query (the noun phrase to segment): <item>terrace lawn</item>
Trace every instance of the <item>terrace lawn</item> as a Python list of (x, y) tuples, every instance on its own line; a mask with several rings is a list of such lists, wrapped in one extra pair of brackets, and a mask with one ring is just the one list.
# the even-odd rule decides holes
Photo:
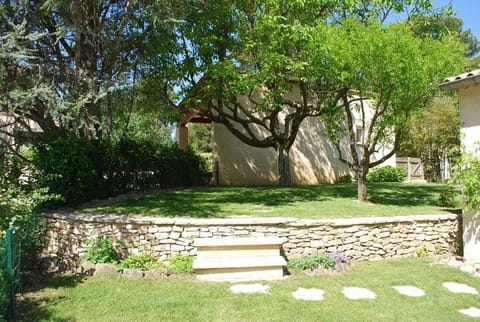
[[(406, 259), (356, 263), (341, 275), (324, 275), (313, 277), (301, 274), (291, 276), (286, 280), (265, 283), (270, 286), (270, 294), (231, 294), (229, 283), (217, 283), (199, 282), (190, 277), (130, 280), (119, 276), (103, 275), (82, 279), (72, 276), (61, 276), (39, 283), (25, 284), (33, 289), (23, 294), (23, 303), (19, 304), (20, 321), (227, 321), (437, 321), (474, 321), (469, 317), (462, 314), (458, 310), (479, 306), (480, 295), (456, 294), (450, 292), (441, 285), (445, 282), (464, 283), (480, 291), (480, 280), (459, 270), (423, 259)], [(298, 301), (290, 294), (298, 288), (320, 288), (326, 292), (322, 302)], [(376, 299), (352, 301), (343, 296), (342, 289), (350, 286), (365, 287), (376, 293)], [(423, 289), (426, 294), (421, 297), (407, 297), (396, 292), (391, 286), (410, 285)]]
[(180, 190), (172, 192), (162, 192), (149, 196), (129, 199), (116, 203), (94, 208), (80, 208), (78, 212), (94, 213), (172, 217), (219, 218), (242, 216), (263, 217), (331, 218), (340, 217), (345, 218), (354, 217), (449, 213), (459, 212), (460, 200), (460, 190), (455, 190), (455, 208), (442, 208), (438, 206), (441, 192), (450, 189), (446, 185), (428, 184), (376, 183), (368, 185), (369, 203), (361, 203), (356, 200), (356, 184), (344, 184), (284, 187), (225, 187), (195, 188)]

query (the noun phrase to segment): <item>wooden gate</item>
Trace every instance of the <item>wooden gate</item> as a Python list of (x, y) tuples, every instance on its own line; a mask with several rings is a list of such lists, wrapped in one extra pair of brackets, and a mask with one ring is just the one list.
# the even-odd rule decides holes
[(412, 158), (408, 157), (404, 158), (400, 158), (396, 157), (396, 167), (405, 169), (407, 176), (407, 182), (425, 182), (423, 165), (420, 158)]

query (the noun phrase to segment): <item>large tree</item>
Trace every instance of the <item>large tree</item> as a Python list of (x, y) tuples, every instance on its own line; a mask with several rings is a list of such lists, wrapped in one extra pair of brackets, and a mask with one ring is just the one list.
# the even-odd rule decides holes
[[(242, 142), (255, 147), (271, 148), (277, 150), (279, 184), (291, 184), (289, 153), (303, 120), (308, 117), (321, 115), (324, 106), (335, 104), (341, 97), (330, 76), (344, 71), (334, 70), (327, 64), (316, 64), (314, 70), (309, 61), (310, 49), (316, 26), (340, 25), (347, 16), (366, 23), (371, 20), (382, 22), (393, 12), (404, 12), (407, 8), (412, 15), (431, 9), (430, 1), (326, 1), (322, 0), (294, 1), (273, 0), (260, 2), (211, 0), (203, 2), (196, 2), (180, 33), (184, 39), (184, 66), (188, 71), (189, 83), (197, 87), (188, 102), (197, 108), (201, 106), (202, 112), (216, 122), (221, 123)], [(317, 38), (319, 50), (316, 59), (326, 61), (339, 59), (321, 48), (323, 43), (330, 40)]]
[[(182, 8), (181, 1), (163, 1), (153, 7), (148, 1), (134, 0), (108, 1), (104, 0), (82, 0), (12, 1), (2, 0), (0, 32), (2, 43), (6, 42), (11, 34), (17, 33), (15, 51), (28, 51), (29, 55), (22, 58), (0, 57), (2, 68), (0, 111), (14, 117), (16, 122), (22, 122), (28, 127), (30, 119), (45, 132), (51, 132), (61, 135), (71, 132), (90, 138), (110, 135), (115, 126), (113, 121), (116, 107), (113, 103), (115, 92), (124, 87), (131, 87), (147, 73), (152, 75), (156, 71), (158, 80), (167, 71), (175, 53), (176, 44), (174, 32), (176, 8)], [(162, 81), (156, 91), (168, 95), (168, 86)]]
[[(366, 176), (370, 168), (379, 165), (394, 154), (398, 147), (406, 125), (415, 112), (428, 105), (444, 76), (459, 71), (464, 65), (464, 48), (456, 37), (443, 37), (440, 41), (428, 37), (420, 38), (415, 36), (408, 24), (402, 23), (385, 26), (374, 22), (363, 24), (353, 20), (347, 20), (330, 32), (332, 45), (328, 49), (336, 59), (328, 63), (332, 68), (331, 76), (341, 97), (337, 104), (329, 106), (322, 118), (327, 127), (327, 134), (335, 144), (341, 161), (345, 162), (357, 176), (358, 184), (358, 200), (367, 201)], [(374, 160), (375, 152), (383, 146), (392, 148), (390, 152)], [(317, 51), (326, 50), (324, 46), (311, 48), (314, 58)], [(356, 128), (359, 124), (363, 135), (356, 135)], [(325, 30), (319, 30), (320, 37), (324, 38)], [(316, 60), (320, 65), (325, 63), (321, 60)]]

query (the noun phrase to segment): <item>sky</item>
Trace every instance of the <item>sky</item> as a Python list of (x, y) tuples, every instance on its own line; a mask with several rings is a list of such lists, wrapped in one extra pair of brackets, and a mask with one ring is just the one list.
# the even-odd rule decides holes
[(435, 7), (442, 7), (447, 5), (451, 3), (458, 16), (464, 21), (463, 29), (471, 29), (472, 33), (480, 40), (480, 0), (434, 0), (433, 2)]

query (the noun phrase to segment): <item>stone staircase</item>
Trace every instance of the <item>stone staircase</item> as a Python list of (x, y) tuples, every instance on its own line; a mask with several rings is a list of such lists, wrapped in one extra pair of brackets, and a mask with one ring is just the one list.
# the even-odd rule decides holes
[(264, 280), (273, 280), (283, 278), (283, 268), (286, 264), (285, 260), (280, 254), (280, 248), (283, 242), (282, 239), (271, 237), (258, 237), (253, 238), (214, 238), (196, 239), (194, 245), (197, 249), (197, 256), (193, 265), (197, 278), (201, 280), (212, 281), (229, 281), (236, 282), (241, 281)]

